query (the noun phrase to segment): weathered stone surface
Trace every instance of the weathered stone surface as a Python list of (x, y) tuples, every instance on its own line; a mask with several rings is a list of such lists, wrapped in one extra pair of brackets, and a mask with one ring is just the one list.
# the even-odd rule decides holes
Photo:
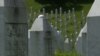
[(27, 23), (27, 13), (25, 8), (21, 7), (17, 8), (19, 7), (8, 7), (10, 8), (5, 8), (5, 10), (4, 14), (6, 18), (5, 21), (7, 23)]
[(5, 38), (4, 31), (5, 27), (4, 26), (4, 15), (3, 14), (4, 10), (2, 9), (5, 9), (0, 7), (0, 56), (4, 56), (4, 36)]
[(5, 7), (25, 7), (25, 0), (4, 0), (4, 3)]
[(25, 0), (0, 0), (0, 56), (28, 56), (28, 33), (27, 18), (27, 13), (25, 8), (24, 3)]
[(87, 56), (96, 56), (100, 55), (100, 51), (99, 53), (100, 49), (100, 16), (95, 16), (97, 17), (89, 17), (88, 20), (87, 24), (88, 28), (86, 29), (88, 29), (87, 34), (88, 39), (87, 40), (88, 42), (87, 49), (88, 47)]
[(27, 51), (28, 46), (27, 48), (28, 43), (27, 40), (28, 42), (27, 37), (27, 32), (28, 28), (27, 30), (27, 24), (14, 24), (10, 23), (12, 24), (8, 23), (10, 24), (6, 24), (6, 31), (4, 31), (8, 33), (5, 34), (5, 54), (6, 52), (5, 56), (27, 56), (28, 49)]

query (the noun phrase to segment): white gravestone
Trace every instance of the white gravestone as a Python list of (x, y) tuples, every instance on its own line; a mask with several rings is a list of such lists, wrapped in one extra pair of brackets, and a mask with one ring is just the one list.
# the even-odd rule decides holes
[(87, 38), (88, 36), (87, 41), (88, 41), (87, 44), (88, 44), (87, 47), (87, 51), (86, 56), (96, 56), (100, 55), (100, 0), (95, 0), (95, 1), (88, 15), (87, 22)]
[(27, 31), (28, 33), (27, 20), (27, 15), (24, 2), (26, 1), (24, 0), (0, 0), (0, 37), (1, 35), (0, 39), (1, 43), (0, 41), (0, 56), (27, 56), (27, 53), (28, 49), (27, 51), (28, 46), (27, 48), (28, 44), (28, 36)]
[(29, 46), (28, 50), (29, 52), (29, 56), (53, 56), (53, 52), (52, 54), (53, 51), (52, 46), (53, 42), (52, 44), (52, 39), (53, 37), (51, 32), (51, 28), (47, 21), (47, 19), (44, 19), (46, 18), (42, 15), (39, 15), (38, 18), (37, 17), (33, 24), (29, 32), (30, 32)]
[(75, 42), (76, 46), (76, 49), (79, 54), (84, 56), (85, 53), (86, 55), (86, 47), (87, 43), (86, 38), (87, 40), (87, 34), (86, 36), (87, 32), (87, 22), (81, 30), (76, 40), (76, 44)]
[(61, 41), (60, 34), (58, 34), (56, 30), (53, 28), (52, 27), (48, 22), (46, 18), (45, 19), (44, 15), (39, 15), (38, 18), (37, 17), (33, 24), (30, 30), (29, 31), (29, 46), (28, 50), (29, 52), (29, 56), (54, 56), (55, 49), (56, 51), (57, 49), (58, 48), (63, 49), (63, 43), (62, 45), (63, 41), (62, 39)]
[[(78, 46), (82, 47), (81, 50), (82, 48), (82, 52), (83, 56), (96, 56), (100, 55), (100, 33), (99, 35), (100, 31), (100, 5), (99, 7), (100, 3), (99, 4), (100, 0), (95, 0), (93, 6), (91, 8), (87, 17), (87, 25), (86, 30), (87, 28), (87, 33), (85, 34), (81, 34), (83, 35), (82, 39), (82, 43), (78, 45)], [(81, 51), (80, 49), (79, 51)], [(81, 45), (82, 45), (83, 46), (81, 46)]]

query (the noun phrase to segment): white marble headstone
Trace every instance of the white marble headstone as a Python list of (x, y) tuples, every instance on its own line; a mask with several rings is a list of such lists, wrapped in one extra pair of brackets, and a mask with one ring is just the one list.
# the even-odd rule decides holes
[(29, 31), (30, 35), (29, 42), (29, 47), (28, 45), (29, 48), (28, 49), (29, 53), (28, 51), (29, 55), (27, 56), (53, 56), (53, 54), (52, 43), (53, 45), (52, 40), (53, 37), (51, 31), (52, 33), (51, 27), (47, 21), (47, 18), (46, 20), (44, 15), (39, 15), (37, 19), (36, 17), (36, 19), (32, 25), (31, 29)]
[(88, 37), (87, 42), (88, 40), (87, 45), (87, 51), (86, 56), (96, 56), (100, 55), (100, 0), (95, 0), (93, 6), (92, 6), (88, 15), (87, 22), (87, 39)]
[[(99, 56), (100, 54), (100, 5), (99, 7), (100, 3), (100, 0), (95, 0), (91, 8), (87, 17), (87, 25), (86, 30), (87, 28), (86, 36), (85, 34), (81, 34), (83, 35), (81, 39), (77, 41), (82, 41), (77, 43), (79, 44), (77, 46), (81, 48), (79, 49), (78, 47), (78, 51), (82, 52), (81, 51), (82, 51), (83, 56)], [(84, 40), (84, 38), (85, 38), (85, 39)], [(80, 50), (80, 49), (81, 49), (82, 50)]]
[(29, 46), (28, 50), (29, 52), (29, 56), (54, 56), (55, 51), (59, 49), (62, 50), (63, 50), (64, 45), (64, 41), (61, 36), (59, 32), (57, 32), (57, 30), (52, 27), (47, 20), (44, 15), (39, 15), (37, 19), (36, 17), (36, 19), (33, 23), (31, 29), (29, 31)]

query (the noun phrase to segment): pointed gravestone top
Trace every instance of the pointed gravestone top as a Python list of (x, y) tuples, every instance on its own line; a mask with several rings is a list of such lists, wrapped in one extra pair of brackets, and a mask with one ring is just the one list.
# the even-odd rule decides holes
[(37, 19), (36, 17), (36, 19), (32, 25), (31, 29), (29, 30), (34, 31), (47, 31), (51, 30), (51, 27), (47, 21), (47, 20), (44, 15), (39, 15)]
[(88, 17), (99, 16), (100, 16), (100, 0), (95, 0), (93, 6), (92, 6), (88, 15)]

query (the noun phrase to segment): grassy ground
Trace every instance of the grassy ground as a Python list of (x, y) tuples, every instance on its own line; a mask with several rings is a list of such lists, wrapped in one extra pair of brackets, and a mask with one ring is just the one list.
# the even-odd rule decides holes
[[(78, 32), (78, 34), (81, 28), (84, 24), (82, 26), (81, 24), (83, 20), (81, 16), (82, 10), (84, 11), (84, 16), (86, 17), (89, 11), (89, 9), (90, 9), (92, 4), (94, 0), (76, 0), (78, 1), (74, 0), (64, 0), (60, 1), (54, 0), (27, 0), (27, 4), (29, 12), (31, 12), (31, 7), (32, 9), (32, 14), (34, 12), (38, 12), (40, 9), (40, 11), (44, 8), (45, 8), (47, 13), (50, 13), (51, 10), (55, 11), (53, 10), (58, 9), (60, 8), (58, 7), (62, 7), (63, 8), (63, 12), (64, 11), (72, 10), (72, 8), (75, 8), (75, 12), (77, 19), (77, 24), (78, 28), (77, 26)], [(69, 24), (68, 25), (67, 30), (68, 28), (67, 32), (63, 32), (62, 34), (63, 36), (67, 34), (69, 36), (67, 37), (75, 40), (75, 35), (73, 27), (74, 25), (72, 17), (70, 20), (71, 20)], [(69, 55), (67, 54), (63, 55), (61, 52), (61, 54), (57, 54), (57, 56), (61, 56), (59, 55), (64, 56), (73, 56), (73, 53), (76, 53), (72, 51), (71, 53), (70, 51)], [(31, 25), (33, 21), (33, 18), (29, 18), (29, 20), (32, 19), (29, 23)], [(54, 19), (50, 20), (53, 22), (54, 25)], [(65, 26), (62, 26), (62, 30), (64, 27)], [(59, 23), (58, 24), (59, 26)], [(74, 45), (74, 42), (73, 43)]]

